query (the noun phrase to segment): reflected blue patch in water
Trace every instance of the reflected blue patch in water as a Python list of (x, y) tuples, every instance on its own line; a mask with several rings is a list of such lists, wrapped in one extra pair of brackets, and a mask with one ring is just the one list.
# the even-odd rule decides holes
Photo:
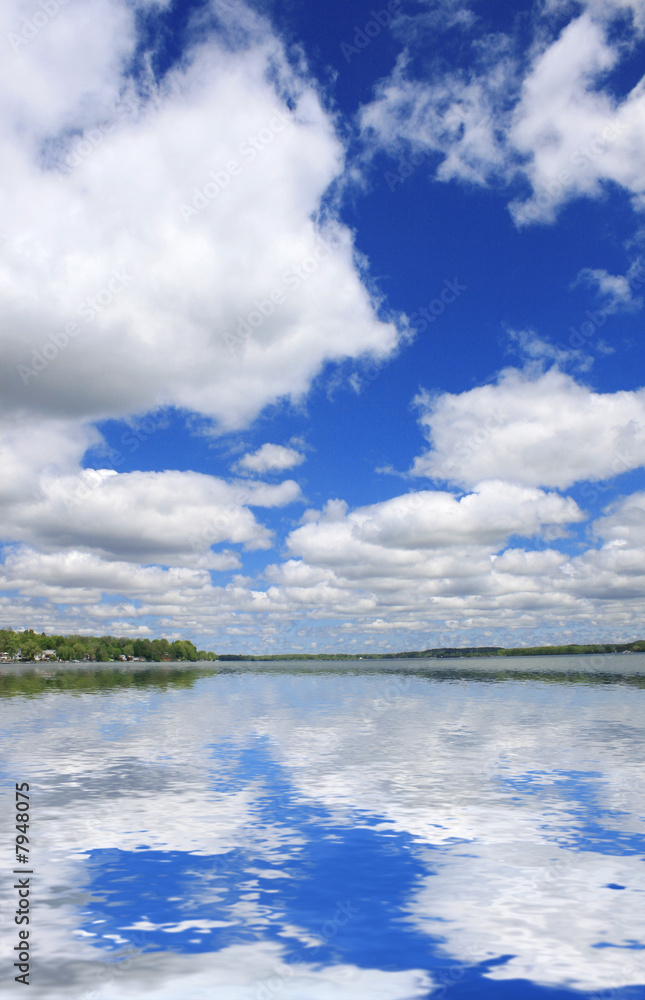
[(618, 856), (639, 855), (645, 853), (645, 837), (641, 834), (605, 827), (598, 820), (603, 817), (611, 818), (628, 815), (621, 811), (603, 808), (600, 804), (600, 795), (602, 784), (602, 775), (593, 771), (530, 771), (523, 775), (515, 778), (499, 776), (498, 783), (502, 786), (547, 800), (554, 798), (562, 802), (563, 810), (577, 822), (575, 826), (567, 825), (564, 837), (556, 833), (564, 828), (556, 823), (548, 825), (559, 847)]
[[(402, 907), (428, 869), (410, 849), (414, 840), (409, 834), (382, 835), (369, 827), (381, 822), (381, 817), (361, 817), (362, 827), (340, 826), (320, 804), (299, 801), (282, 768), (272, 759), (266, 740), (256, 740), (250, 745), (239, 748), (233, 772), (213, 779), (218, 791), (238, 791), (248, 783), (262, 780), (264, 792), (253, 815), (253, 836), (259, 846), (255, 855), (249, 845), (222, 855), (200, 856), (178, 851), (92, 851), (89, 859), (95, 874), (88, 888), (109, 905), (93, 907), (81, 929), (87, 932), (97, 932), (91, 921), (102, 918), (101, 933), (129, 938), (127, 927), (145, 920), (165, 928), (144, 932), (145, 950), (160, 948), (190, 952), (215, 951), (234, 943), (272, 939), (299, 953), (304, 961), (327, 963), (351, 959), (366, 967), (381, 967), (384, 960), (383, 941), (387, 941), (387, 968), (408, 968), (402, 958), (410, 949), (427, 952), (429, 940), (406, 923)], [(289, 860), (273, 865), (262, 848), (267, 834), (279, 828)], [(188, 919), (230, 922), (233, 926), (172, 932), (172, 928)], [(250, 907), (254, 914), (242, 923), (231, 910), (249, 891), (259, 894)], [(295, 925), (323, 941), (319, 946), (307, 946), (284, 932), (285, 925)], [(112, 938), (94, 938), (95, 944), (112, 950), (114, 945)], [(231, 746), (226, 740), (229, 770)], [(259, 868), (265, 875), (248, 872)]]
[(618, 948), (628, 950), (645, 950), (645, 945), (635, 941), (630, 941), (621, 945), (609, 942), (600, 942), (590, 946), (596, 949), (611, 948)]
[[(359, 826), (340, 825), (321, 804), (300, 799), (285, 770), (272, 759), (270, 742), (258, 737), (248, 745), (227, 739), (210, 748), (218, 765), (212, 772), (212, 786), (217, 792), (236, 791), (261, 780), (264, 791), (254, 812), (252, 831), (259, 850), (255, 854), (250, 843), (226, 854), (203, 856), (186, 852), (153, 850), (143, 844), (136, 851), (92, 850), (87, 866), (92, 876), (87, 887), (96, 899), (85, 912), (81, 930), (98, 936), (87, 939), (98, 948), (118, 952), (124, 940), (145, 951), (215, 952), (233, 944), (269, 940), (283, 945), (285, 961), (323, 967), (339, 963), (387, 971), (427, 969), (437, 985), (427, 996), (439, 1000), (446, 995), (455, 1000), (580, 1000), (579, 991), (547, 988), (525, 980), (491, 980), (486, 973), (514, 957), (509, 954), (471, 965), (457, 963), (442, 952), (443, 938), (419, 932), (406, 914), (406, 907), (417, 886), (433, 872), (417, 855), (413, 836), (374, 829), (383, 817), (356, 815)], [(591, 800), (587, 773), (562, 775), (569, 798), (575, 791), (583, 813)], [(267, 860), (267, 833), (281, 833), (280, 852), (288, 858), (277, 863)], [(610, 990), (611, 1000), (644, 1000), (645, 987), (627, 987)], [(536, 786), (530, 774), (517, 783), (525, 793), (553, 792), (554, 784)], [(286, 929), (295, 925), (321, 942), (307, 945)], [(176, 929), (183, 922), (220, 921), (224, 926)], [(156, 927), (146, 931), (125, 929), (146, 919)], [(605, 831), (614, 838), (615, 853), (624, 853), (625, 844), (611, 831)], [(249, 907), (243, 920), (234, 909), (243, 901)], [(585, 845), (586, 823), (578, 850), (597, 848)], [(258, 894), (254, 900), (241, 900), (249, 891)], [(255, 867), (266, 874), (249, 873)], [(270, 877), (276, 871), (288, 877)]]

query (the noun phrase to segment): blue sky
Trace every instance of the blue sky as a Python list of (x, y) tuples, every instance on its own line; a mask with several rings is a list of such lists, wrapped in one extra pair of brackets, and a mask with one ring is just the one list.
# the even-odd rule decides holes
[(102, 0), (38, 7), (16, 0), (2, 12), (9, 114), (5, 126), (3, 453), (3, 624), (41, 630), (187, 637), (218, 652), (398, 650), (424, 647), (636, 639), (641, 634), (645, 588), (645, 409), (642, 301), (645, 290), (645, 96), (640, 76), (645, 45), (645, 3), (622, 0), (529, 4), (403, 2), (386, 5), (328, 2), (323, 15), (304, 3), (124, 3)]

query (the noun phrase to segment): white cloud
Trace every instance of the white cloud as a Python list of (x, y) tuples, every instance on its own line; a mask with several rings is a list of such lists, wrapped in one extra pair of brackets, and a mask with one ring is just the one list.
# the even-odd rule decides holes
[(273, 507), (292, 502), (299, 497), (299, 487), (291, 480), (274, 486), (258, 483), (228, 483), (215, 477), (191, 472), (104, 473), (87, 471), (77, 477), (41, 480), (41, 494), (35, 502), (18, 505), (9, 511), (13, 518), (13, 536), (23, 541), (56, 547), (63, 539), (71, 546), (87, 546), (118, 558), (162, 563), (188, 565), (208, 550), (211, 544), (230, 541), (250, 549), (271, 547), (271, 532), (258, 522), (246, 505)]
[[(237, 556), (229, 551), (210, 553), (205, 539), (191, 561), (184, 545), (175, 567), (145, 566), (118, 555), (118, 544), (109, 536), (101, 555), (102, 525), (97, 507), (94, 549), (52, 549), (44, 554), (27, 546), (15, 547), (6, 557), (1, 577), (3, 591), (19, 590), (21, 598), (0, 597), (3, 621), (29, 621), (49, 631), (115, 631), (109, 622), (154, 624), (156, 632), (187, 635), (211, 649), (259, 651), (302, 649), (304, 610), (310, 630), (317, 621), (324, 625), (323, 649), (342, 648), (357, 636), (363, 649), (385, 637), (400, 648), (423, 648), (429, 645), (485, 644), (492, 628), (496, 644), (586, 640), (590, 621), (598, 636), (633, 638), (639, 634), (645, 586), (644, 496), (640, 493), (611, 507), (591, 528), (599, 545), (572, 557), (548, 545), (585, 517), (572, 499), (531, 487), (489, 482), (460, 498), (446, 492), (420, 491), (352, 511), (341, 501), (330, 502), (322, 512), (309, 511), (307, 520), (286, 539), (292, 557), (266, 568), (267, 590), (240, 576), (225, 586), (213, 586), (207, 568), (231, 568)], [(521, 547), (519, 536), (534, 536), (536, 549)], [(173, 537), (159, 556), (171, 565)], [(261, 533), (241, 517), (238, 524)], [(186, 493), (194, 493), (197, 483), (190, 482)], [(171, 525), (177, 513), (167, 512)]]
[[(643, 123), (645, 92), (642, 80), (620, 98), (604, 85), (607, 75), (631, 49), (612, 34), (616, 19), (631, 10), (638, 32), (644, 27), (642, 3), (587, 2), (558, 35), (549, 16), (536, 18), (531, 46), (523, 50), (513, 36), (494, 35), (474, 41), (468, 69), (451, 70), (441, 63), (432, 77), (415, 77), (412, 59), (404, 52), (391, 76), (378, 85), (373, 101), (362, 108), (361, 121), (368, 146), (381, 146), (393, 152), (405, 149), (434, 153), (439, 161), (435, 177), (444, 181), (455, 179), (478, 184), (521, 182), (530, 186), (531, 195), (513, 199), (509, 206), (517, 225), (553, 221), (561, 207), (573, 197), (599, 197), (608, 183), (619, 185), (631, 195), (636, 210), (645, 208), (645, 130)], [(409, 50), (416, 51), (413, 38)]]
[(397, 38), (407, 42), (418, 40), (421, 31), (436, 35), (438, 31), (447, 32), (454, 28), (465, 29), (471, 27), (476, 20), (476, 16), (468, 3), (461, 0), (423, 0), (423, 6), (419, 5), (412, 13), (408, 14), (405, 8), (398, 10), (392, 24), (392, 31)]
[(407, 144), (414, 150), (439, 154), (443, 158), (437, 169), (437, 177), (445, 181), (455, 179), (484, 185), (493, 174), (507, 171), (506, 152), (498, 134), (495, 119), (497, 105), (512, 86), (515, 69), (511, 59), (502, 56), (489, 76), (467, 78), (460, 72), (442, 74), (440, 79), (428, 82), (410, 79), (408, 57), (404, 55), (398, 59), (393, 75), (378, 85), (375, 100), (361, 109), (360, 121), (368, 145), (376, 143), (394, 154)]
[[(162, 598), (166, 600), (173, 594), (175, 600), (191, 590), (207, 588), (211, 583), (208, 571), (179, 567), (165, 570), (158, 566), (133, 566), (132, 561), (107, 560), (91, 553), (74, 550), (46, 553), (39, 552), (24, 546), (18, 546), (7, 553), (0, 577), (2, 588), (19, 588), (23, 594), (71, 604), (100, 602), (103, 592), (125, 595), (131, 598)], [(203, 558), (203, 562), (213, 568), (230, 569), (240, 565), (235, 553), (212, 554), (210, 559)], [(110, 614), (114, 614), (114, 608), (110, 608)]]
[(270, 471), (284, 471), (300, 464), (305, 460), (305, 456), (295, 449), (271, 443), (266, 443), (253, 453), (246, 453), (237, 463), (237, 468), (260, 474)]
[(547, 525), (564, 525), (581, 520), (583, 516), (573, 500), (532, 488), (513, 486), (500, 482), (485, 482), (476, 491), (459, 499), (451, 493), (435, 491), (417, 492), (401, 496), (339, 516), (337, 507), (332, 508), (330, 517), (324, 510), (319, 520), (306, 524), (292, 532), (288, 540), (289, 549), (315, 565), (324, 566), (331, 560), (336, 566), (341, 561), (349, 567), (360, 565), (360, 556), (367, 557), (374, 548), (383, 555), (389, 549), (397, 561), (418, 560), (424, 550), (444, 550), (453, 546), (467, 545), (500, 546), (512, 535), (536, 536)]
[(642, 307), (643, 300), (633, 294), (634, 284), (637, 288), (642, 282), (636, 283), (635, 275), (640, 273), (642, 269), (640, 262), (635, 262), (627, 276), (617, 275), (612, 275), (605, 269), (599, 269), (585, 268), (580, 271), (574, 284), (583, 283), (588, 287), (595, 288), (598, 296), (603, 298), (603, 308), (606, 313), (615, 313), (621, 311), (636, 311)]
[[(280, 505), (298, 500), (299, 490), (292, 480), (270, 486), (250, 479), (232, 483), (197, 473), (75, 472), (76, 455), (61, 448), (48, 473), (30, 484), (18, 474), (7, 510), (10, 534), (23, 542), (7, 549), (0, 577), (0, 613), (5, 623), (26, 623), (48, 631), (123, 631), (123, 622), (168, 634), (189, 636), (206, 648), (256, 650), (302, 648), (304, 611), (310, 628), (324, 621), (323, 649), (340, 648), (358, 636), (362, 649), (385, 636), (398, 648), (486, 643), (486, 629), (494, 629), (496, 644), (563, 640), (575, 629), (584, 640), (591, 621), (597, 635), (632, 638), (639, 633), (645, 589), (645, 544), (641, 493), (616, 504), (591, 526), (596, 543), (575, 557), (549, 546), (586, 517), (572, 499), (529, 485), (487, 480), (462, 497), (445, 491), (423, 490), (353, 510), (342, 500), (330, 500), (321, 511), (309, 510), (287, 539), (288, 558), (265, 569), (266, 590), (258, 580), (238, 575), (226, 586), (213, 586), (208, 570), (235, 570), (240, 561), (230, 544), (262, 550), (271, 544), (272, 534), (254, 516), (249, 507)], [(51, 435), (34, 449), (57, 443)]]
[(496, 382), (461, 393), (419, 397), (422, 425), (433, 448), (415, 459), (412, 474), (447, 480), (467, 487), (491, 477), (527, 485), (566, 488), (579, 481), (607, 479), (645, 464), (645, 390), (597, 393), (555, 368), (538, 375), (511, 368), (503, 371)]
[(348, 616), (359, 620), (379, 612), (387, 615), (383, 628), (401, 612), (400, 627), (404, 628), (406, 615), (436, 622), (477, 607), (528, 607), (543, 603), (541, 577), (554, 594), (561, 588), (557, 580), (566, 557), (555, 552), (523, 553), (523, 561), (497, 560), (496, 553), (507, 545), (511, 535), (541, 536), (547, 527), (554, 538), (584, 517), (573, 500), (530, 488), (489, 481), (460, 499), (448, 493), (426, 491), (409, 494), (351, 512), (337, 500), (292, 533), (286, 543), (295, 558), (266, 570), (271, 585), (266, 596), (276, 608), (308, 607), (310, 615), (323, 612), (331, 617)]
[[(81, 420), (125, 416), (154, 407), (159, 400), (211, 416), (227, 429), (244, 426), (271, 402), (302, 397), (325, 363), (368, 354), (383, 358), (394, 351), (399, 337), (393, 324), (380, 322), (355, 260), (351, 234), (322, 203), (327, 189), (343, 172), (343, 148), (313, 88), (288, 59), (266, 22), (248, 12), (235, 52), (214, 32), (193, 48), (159, 85), (148, 78), (144, 97), (124, 71), (137, 43), (135, 6), (94, 0), (65, 7), (30, 43), (4, 60), (4, 84), (14, 94), (0, 136), (5, 162), (2, 283), (4, 304), (5, 353), (3, 396), (6, 409)], [(21, 20), (23, 7), (18, 2), (2, 8), (5, 32)], [(125, 94), (131, 103), (114, 109), (114, 102)], [(70, 158), (73, 167), (63, 174), (56, 168)], [(224, 15), (229, 21), (237, 16), (231, 6)]]
[(51, 422), (41, 425), (18, 424), (4, 437), (4, 541), (17, 541), (49, 551), (59, 551), (65, 546), (95, 553), (111, 559), (200, 568), (224, 569), (239, 565), (237, 557), (213, 553), (210, 546), (230, 541), (248, 549), (269, 548), (273, 534), (255, 518), (249, 507), (276, 507), (298, 501), (301, 489), (292, 479), (273, 484), (244, 480), (228, 482), (214, 476), (181, 471), (119, 473), (113, 469), (80, 469), (79, 464), (87, 446), (102, 441), (96, 431), (66, 422)]
[[(644, 392), (596, 394), (556, 370), (538, 375), (508, 370), (491, 386), (425, 401), (421, 420), (433, 448), (416, 460), (414, 473), (446, 479), (470, 491), (466, 496), (424, 490), (353, 511), (340, 499), (308, 513), (287, 541), (292, 558), (267, 570), (268, 588), (242, 575), (225, 587), (212, 586), (209, 571), (241, 568), (231, 544), (261, 551), (273, 545), (273, 535), (250, 508), (280, 506), (300, 499), (297, 483), (230, 482), (192, 472), (83, 471), (86, 449), (102, 443), (92, 420), (135, 417), (163, 403), (211, 417), (219, 429), (243, 428), (271, 403), (300, 399), (327, 362), (364, 356), (378, 364), (395, 352), (402, 331), (377, 317), (378, 302), (348, 228), (335, 215), (327, 194), (344, 174), (344, 149), (314, 87), (292, 63), (266, 22), (246, 8), (218, 5), (222, 35), (203, 25), (199, 41), (160, 84), (148, 72), (136, 83), (124, 70), (135, 53), (137, 4), (90, 0), (65, 6), (24, 45), (8, 46), (1, 78), (12, 93), (0, 135), (6, 169), (2, 282), (5, 339), (2, 495), (9, 548), (2, 570), (4, 620), (84, 630), (114, 622), (218, 639), (236, 634), (250, 643), (288, 642), (306, 609), (311, 620), (353, 621), (360, 636), (437, 628), (559, 628), (563, 619), (632, 629), (642, 580), (627, 542), (638, 533), (627, 507), (608, 513), (596, 526), (606, 544), (573, 560), (554, 550), (524, 551), (513, 536), (553, 540), (584, 517), (573, 501), (537, 487), (563, 488), (580, 479), (601, 479), (641, 465), (645, 455)], [(610, 178), (637, 196), (641, 190), (641, 89), (619, 100), (602, 93), (600, 72), (618, 64), (620, 53), (605, 28), (616, 6), (595, 3), (554, 39), (534, 47), (529, 66), (502, 36), (479, 44), (473, 72), (448, 72), (430, 84), (412, 79), (405, 57), (363, 119), (393, 151), (401, 138), (440, 154), (439, 176), (480, 182), (522, 176), (538, 191), (567, 162), (573, 176), (537, 213), (547, 219), (571, 193), (595, 195)], [(268, 444), (240, 459), (239, 469), (254, 473), (285, 471), (305, 460), (297, 443)], [(17, 32), (34, 9), (18, 0), (0, 11), (2, 31)], [(627, 304), (623, 279), (591, 270), (598, 286)], [(617, 134), (585, 158), (578, 144), (590, 142), (610, 119)], [(534, 337), (523, 345), (543, 360), (549, 349)], [(464, 8), (457, 19), (463, 30), (476, 23)]]
[[(309, 511), (307, 522), (288, 536), (287, 545), (295, 557), (266, 571), (270, 583), (267, 606), (288, 615), (306, 607), (310, 617), (346, 620), (338, 635), (358, 635), (371, 642), (386, 632), (405, 648), (414, 648), (414, 641), (427, 645), (468, 645), (471, 630), (496, 629), (496, 643), (518, 644), (518, 634), (539, 632), (541, 642), (565, 640), (571, 628), (626, 629), (637, 635), (645, 586), (645, 551), (639, 535), (643, 520), (642, 497), (618, 506), (616, 516), (601, 518), (592, 530), (605, 544), (572, 557), (547, 545), (586, 517), (571, 499), (532, 488), (489, 482), (461, 499), (447, 493), (423, 491), (352, 511), (337, 500), (320, 512)], [(536, 550), (521, 548), (514, 539), (521, 535), (536, 535), (546, 543)], [(433, 629), (433, 640), (428, 639), (428, 627)], [(478, 645), (486, 641), (480, 631)], [(499, 639), (508, 627), (508, 638)]]
[[(553, 363), (560, 368), (576, 369), (580, 371), (588, 371), (593, 365), (593, 357), (582, 350), (562, 345), (555, 345), (540, 336), (533, 330), (509, 330), (509, 353), (517, 353), (525, 363), (527, 370), (541, 371), (547, 363)], [(599, 322), (605, 322), (601, 317)], [(599, 349), (598, 343), (595, 349)]]
[(640, 548), (645, 549), (645, 492), (636, 492), (622, 499), (614, 504), (605, 512), (604, 516), (595, 522), (595, 529), (598, 536), (610, 541), (615, 541), (632, 548)]
[(95, 428), (70, 421), (53, 420), (40, 422), (29, 421), (19, 418), (5, 421), (1, 438), (2, 472), (0, 479), (0, 497), (3, 504), (21, 502), (35, 496), (40, 475), (68, 476), (80, 473), (80, 462), (88, 449), (101, 443), (102, 437)]
[[(129, 74), (138, 47), (137, 19), (149, 3), (102, 0), (60, 5), (54, 14), (15, 0), (0, 11), (0, 33), (8, 39), (0, 73), (0, 85), (8, 96), (0, 138), (4, 165), (3, 254), (0, 270), (3, 304), (2, 430), (4, 541), (18, 544), (6, 558), (4, 586), (23, 588), (23, 598), (3, 597), (3, 610), (16, 622), (41, 608), (49, 623), (60, 618), (53, 601), (69, 597), (68, 621), (115, 616), (120, 622), (148, 607), (151, 614), (182, 617), (195, 594), (209, 588), (206, 571), (238, 568), (239, 556), (229, 550), (213, 552), (212, 545), (233, 544), (256, 550), (270, 547), (274, 537), (249, 508), (289, 504), (300, 497), (296, 483), (231, 482), (191, 472), (130, 472), (82, 470), (86, 450), (104, 443), (91, 423), (103, 418), (132, 419), (163, 404), (212, 418), (216, 430), (246, 427), (267, 405), (301, 398), (327, 363), (366, 356), (384, 360), (396, 350), (400, 330), (377, 317), (378, 305), (349, 231), (336, 216), (327, 193), (344, 172), (344, 148), (302, 64), (292, 61), (265, 19), (242, 5), (214, 4), (187, 32), (193, 43), (161, 82), (144, 61), (138, 79)], [(281, 471), (301, 460), (297, 449), (268, 444), (241, 466), (256, 471)], [(228, 613), (260, 602), (237, 581), (225, 603)], [(101, 592), (146, 596), (140, 605), (100, 605)], [(214, 618), (211, 587), (198, 613)], [(194, 612), (184, 622), (191, 631), (200, 626)]]

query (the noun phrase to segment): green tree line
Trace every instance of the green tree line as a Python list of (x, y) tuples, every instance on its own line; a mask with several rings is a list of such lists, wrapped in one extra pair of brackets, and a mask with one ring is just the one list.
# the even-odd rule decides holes
[(217, 660), (217, 655), (211, 651), (199, 650), (190, 640), (176, 640), (171, 642), (165, 638), (155, 639), (106, 636), (64, 635), (50, 635), (27, 630), (19, 632), (8, 629), (0, 629), (0, 650), (12, 658), (31, 660), (41, 656), (44, 650), (55, 650), (57, 659), (62, 661), (87, 660), (102, 662), (118, 660), (123, 656), (135, 658), (151, 662), (159, 662), (169, 659), (173, 661), (186, 661)]
[(391, 653), (323, 653), (319, 654), (295, 653), (250, 655), (242, 654), (219, 654), (219, 661), (269, 661), (326, 660), (353, 660), (434, 659), (476, 657), (528, 656), (535, 655), (567, 655), (600, 653), (645, 652), (645, 640), (637, 640), (627, 643), (599, 643), (582, 645), (574, 644), (555, 646), (505, 648), (501, 647), (445, 647), (422, 650)]
[(321, 654), (291, 653), (255, 655), (237, 654), (216, 654), (210, 651), (200, 650), (189, 640), (175, 640), (105, 636), (63, 635), (49, 635), (28, 630), (18, 632), (12, 629), (0, 629), (0, 653), (5, 652), (9, 657), (32, 661), (47, 649), (55, 650), (57, 659), (63, 661), (86, 660), (105, 662), (118, 660), (123, 656), (151, 662), (160, 662), (164, 660), (197, 662), (207, 660), (233, 661), (308, 660), (347, 660), (434, 659), (445, 658), (588, 654), (592, 653), (645, 652), (645, 640), (637, 640), (627, 643), (598, 643), (506, 648), (502, 647), (446, 647), (394, 653), (331, 653)]

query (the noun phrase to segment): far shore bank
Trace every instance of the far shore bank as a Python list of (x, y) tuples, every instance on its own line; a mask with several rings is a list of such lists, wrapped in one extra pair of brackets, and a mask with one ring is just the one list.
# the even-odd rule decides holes
[(407, 686), (413, 679), (449, 682), (478, 681), (483, 683), (520, 682), (536, 681), (549, 684), (626, 685), (640, 688), (645, 687), (645, 657), (641, 651), (624, 654), (583, 654), (530, 656), (496, 660), (490, 657), (384, 659), (322, 660), (305, 662), (292, 660), (180, 661), (159, 663), (119, 662), (114, 663), (17, 662), (0, 663), (0, 698), (20, 696), (34, 697), (49, 692), (95, 693), (120, 688), (156, 688), (160, 690), (191, 687), (199, 681), (217, 676), (241, 679), (255, 675), (288, 675), (351, 676), (373, 674), (392, 678), (388, 683), (397, 697), (407, 691)]

